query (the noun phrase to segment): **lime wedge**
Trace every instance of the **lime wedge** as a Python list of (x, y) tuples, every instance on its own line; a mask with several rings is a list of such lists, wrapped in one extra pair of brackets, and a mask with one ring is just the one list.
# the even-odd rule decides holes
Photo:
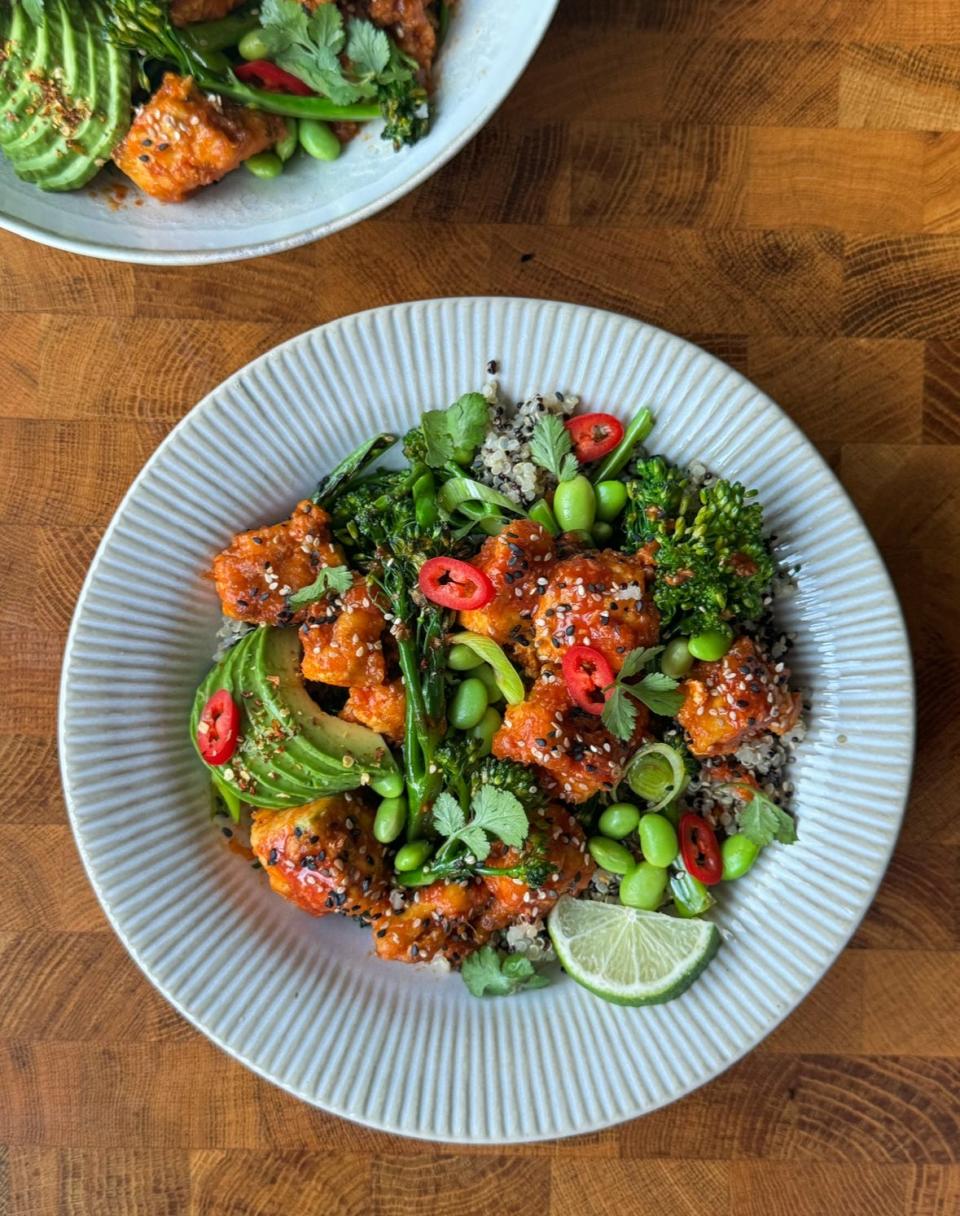
[(548, 932), (563, 968), (577, 982), (605, 1000), (622, 1005), (639, 1006), (669, 1001), (685, 991), (711, 960), (721, 943), (717, 926), (705, 920), (677, 918), (660, 913), (563, 896), (548, 917)]

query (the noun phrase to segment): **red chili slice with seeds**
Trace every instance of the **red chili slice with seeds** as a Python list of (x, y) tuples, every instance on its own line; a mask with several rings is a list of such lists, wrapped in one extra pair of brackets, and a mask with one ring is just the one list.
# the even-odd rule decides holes
[(562, 661), (563, 676), (570, 695), (580, 708), (593, 715), (601, 716), (606, 702), (612, 694), (614, 674), (610, 663), (600, 651), (590, 646), (574, 645), (565, 651)]
[(485, 572), (467, 562), (450, 557), (435, 557), (425, 561), (419, 572), (419, 588), (431, 602), (452, 610), (475, 610), (483, 607), (494, 599), (496, 590)]
[(686, 813), (680, 817), (679, 828), (681, 855), (687, 871), (694, 877), (706, 885), (714, 885), (721, 880), (723, 872), (722, 856), (716, 836), (711, 826), (700, 816), (693, 813)]
[(575, 416), (568, 420), (565, 425), (570, 434), (576, 459), (582, 464), (596, 461), (614, 450), (623, 438), (624, 430), (620, 421), (610, 414), (598, 412)]
[(270, 91), (302, 96), (313, 96), (313, 90), (301, 80), (268, 60), (253, 60), (234, 67), (234, 74), (243, 82)]
[(217, 766), (225, 764), (235, 752), (239, 738), (240, 710), (227, 690), (221, 689), (211, 696), (201, 712), (197, 730), (197, 744), (202, 757), (208, 765)]

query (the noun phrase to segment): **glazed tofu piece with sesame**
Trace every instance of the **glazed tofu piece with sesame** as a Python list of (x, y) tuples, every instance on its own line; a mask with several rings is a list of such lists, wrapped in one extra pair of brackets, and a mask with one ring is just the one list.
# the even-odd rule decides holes
[(606, 549), (600, 552), (572, 556), (556, 563), (549, 572), (548, 583), (539, 599), (534, 621), (536, 655), (542, 663), (561, 663), (564, 651), (571, 645), (588, 645), (598, 650), (608, 659), (614, 672), (619, 671), (627, 654), (633, 649), (655, 645), (659, 638), (659, 614), (653, 602), (651, 583), (654, 568), (650, 556), (644, 549), (632, 556)]
[(397, 679), (388, 683), (370, 686), (355, 686), (351, 688), (346, 703), (338, 716), (344, 720), (364, 725), (398, 744), (403, 742), (406, 701), (402, 679)]
[(329, 515), (309, 499), (299, 503), (289, 519), (277, 524), (236, 535), (230, 545), (214, 558), (212, 572), (225, 616), (255, 624), (284, 625), (306, 615), (306, 609), (296, 612), (289, 607), (289, 595), (315, 582), (320, 567), (341, 565), (344, 561), (342, 549), (331, 541), (328, 528)]
[(315, 917), (336, 911), (368, 922), (382, 914), (389, 886), (384, 847), (374, 838), (372, 829), (374, 812), (353, 794), (347, 794), (323, 799), (286, 810), (256, 810), (251, 830), (251, 846), (275, 892)]
[(801, 697), (789, 689), (789, 671), (783, 663), (775, 663), (759, 652), (753, 640), (747, 637), (737, 639), (723, 658), (717, 661), (696, 663), (681, 688), (686, 697), (676, 719), (689, 735), (691, 753), (700, 757), (730, 755), (751, 738), (768, 731), (782, 735), (796, 724), (801, 711)]
[(599, 792), (613, 790), (622, 778), (624, 766), (644, 736), (649, 719), (647, 708), (638, 704), (636, 726), (630, 742), (621, 742), (602, 725), (600, 718), (583, 710), (573, 702), (558, 669), (545, 667), (523, 702), (506, 707), (503, 723), (493, 740), (492, 748), (494, 756), (537, 766), (544, 786), (568, 803), (580, 804)]
[(501, 644), (515, 647), (514, 656), (533, 675), (536, 671), (536, 663), (529, 651), (534, 631), (533, 620), (539, 599), (547, 585), (547, 575), (555, 555), (553, 538), (538, 524), (531, 520), (519, 520), (506, 527), (499, 535), (486, 539), (472, 564), (487, 573), (495, 589), (495, 598), (483, 608), (460, 612), (460, 622), (464, 628), (489, 637)]
[(124, 140), (112, 155), (117, 166), (146, 193), (164, 202), (181, 202), (202, 187), (218, 181), (252, 155), (272, 146), (285, 132), (283, 120), (203, 93), (190, 78), (167, 73), (155, 95), (139, 110)]
[(356, 575), (352, 588), (342, 595), (330, 596), (312, 605), (300, 629), (300, 637), (304, 652), (301, 671), (306, 679), (340, 687), (367, 688), (383, 685), (386, 673), (382, 636), (387, 623), (364, 579)]
[(241, 0), (170, 0), (170, 16), (174, 25), (181, 27), (196, 22), (220, 20), (240, 5)]

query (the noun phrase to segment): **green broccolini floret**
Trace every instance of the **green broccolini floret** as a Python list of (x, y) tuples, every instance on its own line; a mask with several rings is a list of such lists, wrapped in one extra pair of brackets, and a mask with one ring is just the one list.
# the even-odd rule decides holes
[(511, 760), (487, 756), (471, 772), (470, 780), (471, 792), (474, 796), (483, 785), (490, 785), (498, 789), (502, 789), (514, 795), (521, 803), (530, 817), (546, 806), (548, 799), (546, 794), (540, 786), (532, 768)]
[(761, 614), (763, 596), (769, 587), (775, 567), (763, 530), (762, 506), (755, 500), (755, 491), (748, 491), (741, 483), (722, 480), (697, 490), (685, 471), (669, 465), (661, 456), (640, 461), (627, 485), (629, 498), (623, 521), (626, 548), (638, 549), (653, 541), (657, 544), (654, 596), (665, 635), (681, 631), (693, 633), (718, 626), (729, 619), (753, 619)]

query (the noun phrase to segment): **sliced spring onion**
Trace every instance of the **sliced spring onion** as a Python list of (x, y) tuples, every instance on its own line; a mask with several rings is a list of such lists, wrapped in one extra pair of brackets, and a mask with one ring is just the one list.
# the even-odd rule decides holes
[(708, 911), (715, 901), (708, 888), (685, 870), (680, 870), (670, 877), (670, 891), (679, 915), (686, 918), (699, 916)]
[(530, 508), (528, 514), (529, 518), (540, 525), (547, 532), (552, 536), (558, 536), (561, 530), (550, 506), (542, 497), (536, 501)]
[(446, 481), (440, 489), (437, 498), (440, 507), (448, 514), (452, 514), (466, 504), (483, 504), (497, 507), (515, 514), (522, 514), (522, 508), (514, 501), (505, 495), (481, 483), (467, 477), (454, 477)]
[(656, 742), (645, 745), (637, 751), (628, 764), (625, 775), (626, 780), (632, 791), (650, 804), (647, 809), (657, 812), (682, 793), (688, 783), (689, 778), (682, 757), (678, 751), (665, 743)]
[(521, 704), (525, 697), (525, 689), (520, 676), (500, 646), (490, 638), (468, 631), (451, 635), (450, 641), (455, 644), (462, 644), (468, 646), (492, 668), (497, 685), (509, 705)]

